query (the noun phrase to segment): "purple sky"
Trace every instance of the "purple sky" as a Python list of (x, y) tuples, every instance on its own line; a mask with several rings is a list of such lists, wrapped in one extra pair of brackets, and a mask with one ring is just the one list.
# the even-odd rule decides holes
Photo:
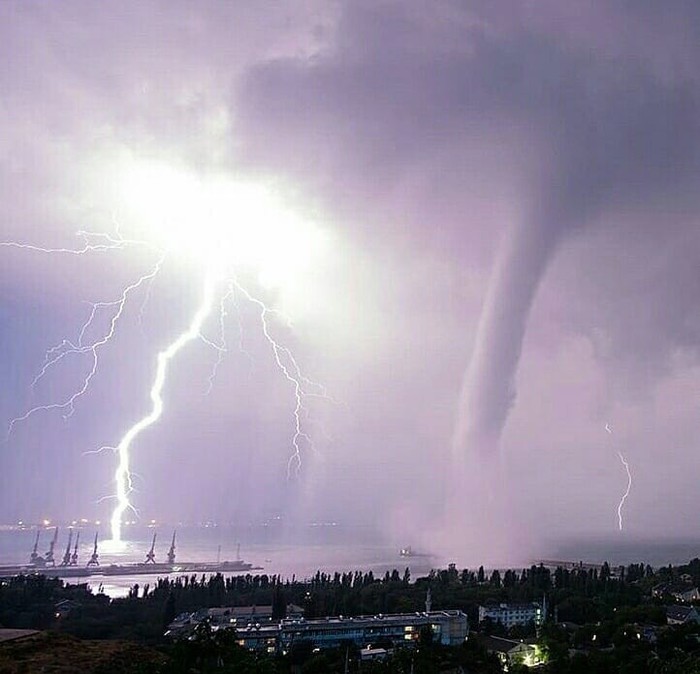
[[(54, 247), (74, 246), (77, 229), (111, 231), (112, 207), (99, 199), (110, 179), (109, 158), (121, 153), (239, 177), (282, 180), (315, 213), (333, 243), (304, 301), (273, 294), (268, 300), (287, 304), (294, 329), (277, 328), (308, 373), (344, 404), (310, 401), (316, 452), (306, 452), (299, 480), (286, 483), (293, 392), (275, 369), (251, 307), (242, 309), (243, 341), (254, 362), (232, 347), (208, 396), (203, 395), (216, 354), (199, 343), (184, 350), (165, 389), (166, 414), (134, 448), (135, 502), (145, 518), (256, 521), (283, 512), (303, 518), (379, 523), (401, 541), (447, 517), (447, 531), (474, 537), (467, 510), (484, 495), (453, 469), (455, 457), (498, 456), (501, 464), (497, 516), (478, 536), (485, 547), (498, 526), (532, 544), (573, 533), (617, 534), (617, 505), (627, 479), (616, 452), (627, 456), (635, 481), (624, 512), (626, 535), (700, 535), (693, 513), (700, 507), (700, 361), (700, 5), (689, 0), (644, 2), (479, 1), (309, 2), (3, 2), (0, 6), (0, 239)], [(130, 307), (102, 361), (92, 389), (66, 422), (59, 413), (40, 413), (18, 427), (0, 451), (0, 520), (108, 515), (109, 505), (94, 502), (112, 491), (113, 456), (82, 456), (85, 451), (114, 442), (146, 409), (155, 353), (187, 324), (199, 291), (184, 266), (166, 267), (139, 322), (139, 300)], [(86, 371), (80, 359), (66, 359), (30, 396), (29, 385), (50, 346), (75, 335), (90, 308), (84, 302), (108, 299), (149, 267), (148, 255), (126, 251), (76, 258), (0, 247), (0, 419), (7, 420), (65, 394)], [(236, 345), (239, 329), (231, 312), (228, 336)]]

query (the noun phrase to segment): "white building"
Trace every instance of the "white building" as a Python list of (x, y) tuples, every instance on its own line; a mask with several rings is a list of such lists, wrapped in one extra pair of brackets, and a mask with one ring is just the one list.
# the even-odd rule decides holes
[(488, 652), (497, 656), (506, 672), (511, 665), (518, 664), (533, 667), (541, 663), (541, 654), (539, 650), (535, 645), (517, 641), (496, 637), (482, 637), (480, 641), (485, 647)]
[(169, 627), (166, 636), (180, 638), (191, 633), (196, 625), (206, 620), (214, 630), (235, 628), (238, 644), (252, 650), (263, 650), (269, 653), (288, 651), (295, 642), (308, 641), (316, 648), (332, 648), (351, 642), (363, 647), (379, 643), (395, 646), (413, 646), (419, 641), (421, 630), (428, 628), (431, 632), (435, 641), (441, 644), (455, 646), (464, 642), (468, 634), (468, 617), (460, 610), (451, 610), (350, 617), (339, 616), (307, 620), (300, 616), (286, 618), (278, 622), (272, 621), (270, 607), (259, 607), (253, 612), (251, 607), (231, 607), (214, 609), (203, 609), (193, 614), (179, 616)]
[(467, 616), (461, 611), (455, 610), (436, 611), (396, 614), (381, 614), (374, 616), (342, 617), (330, 617), (311, 620), (284, 620), (280, 626), (280, 639), (283, 650), (287, 650), (294, 641), (307, 640), (312, 642), (315, 647), (337, 647), (348, 641), (364, 646), (378, 642), (389, 642), (394, 645), (413, 645), (418, 641), (421, 629), (428, 628), (432, 631), (435, 641), (444, 645), (456, 646), (464, 642), (468, 634)]
[(487, 604), (479, 606), (479, 623), (483, 623), (485, 620), (489, 619), (494, 622), (499, 622), (507, 629), (517, 625), (526, 625), (532, 621), (538, 628), (544, 621), (544, 612), (542, 604), (535, 602), (528, 603), (513, 603)]

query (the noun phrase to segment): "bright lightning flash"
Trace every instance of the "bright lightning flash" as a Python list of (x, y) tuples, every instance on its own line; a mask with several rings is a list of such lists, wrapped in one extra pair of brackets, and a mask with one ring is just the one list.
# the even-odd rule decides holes
[[(210, 387), (226, 346), (224, 332), (225, 302), (239, 294), (258, 309), (263, 336), (270, 346), (276, 366), (292, 387), (294, 396), (292, 450), (287, 469), (288, 475), (300, 468), (303, 450), (313, 448), (312, 437), (302, 428), (309, 412), (304, 407), (305, 396), (327, 397), (324, 388), (304, 376), (292, 352), (272, 336), (269, 319), (277, 313), (243, 285), (240, 279), (255, 274), (264, 287), (281, 286), (287, 291), (297, 275), (308, 267), (325, 242), (321, 232), (299, 216), (283, 202), (278, 194), (263, 185), (237, 182), (221, 176), (202, 178), (163, 164), (135, 162), (116, 168), (117, 202), (120, 218), (117, 234), (78, 232), (83, 244), (80, 248), (47, 248), (16, 242), (7, 242), (0, 245), (45, 253), (81, 255), (140, 246), (155, 250), (159, 258), (152, 269), (124, 288), (118, 300), (92, 303), (92, 309), (76, 340), (65, 340), (48, 350), (42, 368), (34, 380), (33, 386), (70, 354), (88, 354), (92, 366), (79, 388), (64, 400), (35, 407), (10, 422), (9, 431), (39, 411), (60, 410), (66, 418), (73, 413), (75, 404), (87, 391), (98, 369), (100, 351), (113, 337), (130, 296), (157, 277), (165, 262), (173, 258), (186, 258), (204, 278), (201, 300), (186, 329), (157, 355), (155, 376), (150, 391), (151, 410), (127, 430), (116, 447), (102, 447), (114, 451), (117, 456), (115, 506), (111, 518), (112, 544), (121, 542), (123, 516), (128, 509), (135, 509), (130, 500), (133, 489), (130, 456), (133, 444), (142, 433), (161, 418), (164, 408), (163, 392), (170, 364), (185, 346), (198, 339), (217, 349), (219, 356), (209, 381)], [(99, 311), (112, 311), (107, 331), (94, 341), (86, 343), (85, 336), (92, 327)], [(203, 329), (218, 303), (221, 345), (214, 344), (204, 336)], [(139, 233), (135, 238), (122, 238), (122, 228)]]
[(112, 540), (121, 541), (121, 524), (124, 513), (130, 506), (129, 496), (132, 490), (131, 475), (129, 468), (130, 457), (129, 453), (132, 443), (142, 431), (158, 421), (163, 411), (162, 393), (169, 364), (185, 345), (200, 336), (203, 324), (212, 311), (214, 300), (216, 280), (208, 276), (204, 284), (203, 298), (188, 328), (164, 350), (158, 353), (156, 374), (150, 394), (152, 405), (151, 411), (128, 430), (121, 440), (116, 449), (118, 464), (115, 474), (117, 504), (111, 518)]
[[(627, 474), (627, 486), (625, 491), (621, 498), (617, 508), (618, 524), (619, 530), (623, 531), (623, 516), (622, 512), (626, 500), (629, 496), (632, 486), (632, 475), (630, 469), (629, 464), (621, 452), (618, 451), (617, 454)], [(608, 434), (612, 434), (613, 432), (609, 424), (605, 424), (605, 429)]]
[(621, 499), (617, 509), (619, 530), (623, 531), (623, 517), (622, 512), (624, 504), (631, 491), (632, 483), (632, 477), (628, 463), (620, 451), (618, 453), (619, 458), (625, 469), (627, 475), (628, 481), (626, 490)]

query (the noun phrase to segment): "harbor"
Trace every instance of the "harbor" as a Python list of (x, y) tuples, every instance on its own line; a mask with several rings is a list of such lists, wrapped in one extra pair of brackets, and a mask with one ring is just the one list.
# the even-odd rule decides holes
[(126, 576), (153, 576), (175, 574), (208, 573), (240, 573), (262, 570), (262, 568), (240, 558), (240, 545), (237, 545), (236, 559), (210, 562), (202, 561), (177, 562), (176, 557), (176, 532), (173, 532), (165, 563), (157, 561), (156, 552), (157, 533), (154, 531), (150, 549), (146, 552), (144, 562), (101, 564), (98, 543), (98, 532), (94, 537), (92, 553), (84, 565), (80, 564), (79, 555), (80, 530), (73, 541), (73, 530), (69, 528), (69, 536), (63, 556), (57, 563), (56, 550), (58, 540), (59, 528), (55, 527), (47, 551), (42, 555), (38, 553), (41, 530), (37, 530), (33, 548), (27, 564), (0, 565), (0, 578), (32, 574), (63, 578), (82, 578)]

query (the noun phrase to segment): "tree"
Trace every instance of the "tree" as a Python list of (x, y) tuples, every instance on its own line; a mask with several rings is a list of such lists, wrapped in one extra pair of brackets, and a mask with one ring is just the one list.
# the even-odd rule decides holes
[(431, 649), (434, 643), (434, 634), (432, 629), (429, 625), (425, 625), (420, 628), (418, 641), (421, 647), (427, 649)]
[(546, 661), (558, 662), (568, 659), (569, 639), (567, 632), (561, 627), (551, 622), (547, 622), (542, 626), (541, 639), (541, 647)]
[(163, 626), (166, 627), (174, 620), (177, 614), (176, 610), (176, 606), (175, 597), (172, 591), (168, 595), (164, 606), (163, 619)]
[(280, 620), (286, 617), (286, 608), (287, 606), (285, 594), (281, 586), (278, 583), (273, 590), (272, 605), (272, 619), (276, 621)]
[(293, 642), (290, 647), (289, 654), (290, 664), (298, 666), (303, 665), (312, 656), (313, 650), (313, 641), (302, 639)]

